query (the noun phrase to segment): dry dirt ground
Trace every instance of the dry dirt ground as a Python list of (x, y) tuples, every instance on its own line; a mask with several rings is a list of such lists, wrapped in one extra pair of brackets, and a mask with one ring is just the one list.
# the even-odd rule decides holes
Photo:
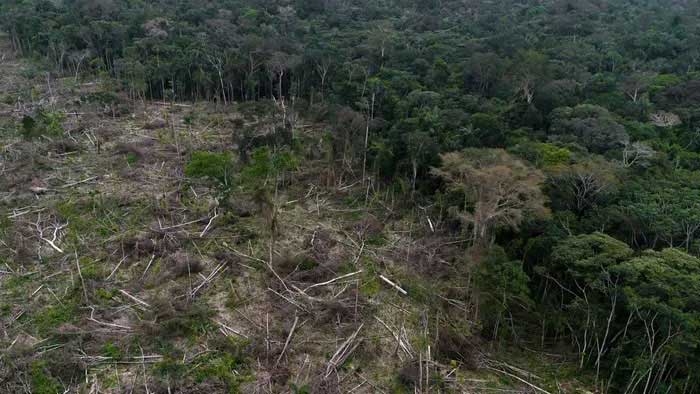
[[(0, 81), (0, 350), (0, 392), (165, 393), (284, 393), (507, 392), (576, 392), (577, 380), (567, 376), (570, 365), (560, 356), (534, 352), (526, 357), (485, 351), (493, 348), (478, 337), (467, 281), (453, 275), (460, 256), (460, 240), (438, 235), (439, 219), (429, 220), (420, 210), (399, 214), (401, 204), (382, 191), (367, 189), (360, 183), (329, 178), (326, 164), (308, 148), (299, 150), (300, 164), (274, 196), (277, 229), (272, 233), (263, 207), (246, 188), (235, 186), (225, 197), (210, 181), (185, 177), (184, 169), (193, 151), (236, 152), (236, 135), (245, 129), (264, 134), (278, 120), (242, 103), (223, 109), (213, 104), (132, 102), (121, 96), (116, 104), (98, 98), (112, 88), (103, 81), (55, 77), (16, 59), (4, 45)], [(26, 115), (36, 117), (39, 110), (45, 114), (43, 123), (61, 128), (30, 139), (20, 133)], [(306, 148), (320, 145), (322, 125), (299, 124), (297, 137)]]

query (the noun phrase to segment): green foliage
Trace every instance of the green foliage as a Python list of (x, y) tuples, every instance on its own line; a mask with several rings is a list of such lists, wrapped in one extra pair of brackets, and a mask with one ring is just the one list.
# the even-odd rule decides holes
[(247, 343), (227, 336), (219, 345), (220, 350), (203, 358), (199, 367), (194, 370), (193, 374), (195, 382), (199, 384), (211, 380), (217, 381), (223, 384), (229, 393), (238, 393), (240, 384), (247, 381), (251, 378), (247, 373), (249, 366), (249, 361), (246, 355), (246, 349)]
[[(378, 277), (380, 273), (374, 263), (370, 261), (365, 261), (364, 264), (365, 270), (366, 272), (362, 274), (362, 280), (360, 284), (360, 293), (364, 296), (370, 298), (376, 296), (381, 290), (382, 286), (380, 281)], [(351, 273), (355, 270), (348, 264), (348, 269), (345, 270)]]
[(495, 245), (488, 253), (478, 266), (476, 273), (476, 282), (482, 294), (480, 309), (484, 323), (495, 330), (506, 330), (505, 326), (498, 327), (507, 313), (518, 312), (528, 307), (533, 303), (530, 297), (529, 278), (523, 270), (522, 262), (510, 260), (502, 248)]
[(194, 125), (194, 124), (197, 119), (197, 114), (194, 112), (189, 112), (183, 117), (183, 121), (186, 125), (190, 126)]
[(503, 147), (505, 143), (505, 126), (501, 121), (498, 116), (492, 114), (482, 113), (475, 113), (470, 118), (470, 122), (475, 134), (476, 141), (474, 142), (476, 146), (493, 147)]
[(570, 163), (572, 158), (572, 153), (568, 148), (555, 145), (556, 144), (525, 141), (511, 148), (510, 151), (526, 159), (540, 168), (556, 167), (565, 165)]
[(56, 202), (54, 207), (59, 214), (61, 222), (68, 224), (68, 231), (65, 240), (76, 245), (84, 241), (85, 237), (93, 237), (101, 239), (107, 238), (122, 231), (134, 228), (142, 224), (148, 218), (143, 214), (148, 208), (146, 204), (123, 204), (120, 199), (112, 196), (91, 193), (90, 195), (79, 199), (72, 198)]
[(64, 391), (62, 385), (53, 377), (48, 373), (45, 362), (40, 361), (36, 361), (32, 363), (30, 373), (32, 392), (38, 394), (52, 394), (61, 393)]
[(180, 360), (169, 357), (164, 357), (163, 360), (155, 364), (154, 369), (155, 373), (159, 376), (170, 380), (171, 379), (176, 381), (181, 379), (184, 377), (188, 370), (187, 366), (183, 364)]
[[(98, 263), (91, 259), (87, 258), (80, 258), (79, 263), (81, 268), (81, 272), (84, 279), (91, 280), (99, 280), (103, 279), (107, 275), (108, 275), (107, 271), (103, 265)], [(101, 293), (101, 297), (107, 296), (105, 292)]]
[(149, 326), (153, 334), (163, 340), (170, 340), (176, 338), (184, 338), (195, 339), (204, 334), (211, 329), (212, 324), (210, 320), (213, 312), (207, 305), (200, 303), (173, 304), (167, 299), (162, 298), (155, 301), (157, 308), (151, 312), (153, 320), (159, 323)]
[(634, 234), (630, 241), (638, 246), (653, 248), (662, 245), (668, 247), (682, 247), (689, 251), (700, 234), (698, 230), (700, 226), (700, 177), (695, 173), (684, 171), (677, 171), (661, 179), (648, 178), (626, 183), (621, 193), (619, 204), (616, 208), (628, 218), (620, 225), (630, 234)]
[(116, 344), (112, 342), (108, 342), (103, 346), (102, 351), (103, 355), (110, 358), (114, 361), (119, 361), (122, 357), (123, 355), (121, 350)]
[(89, 103), (95, 103), (101, 106), (109, 105), (107, 106), (118, 104), (120, 101), (119, 96), (114, 91), (107, 90), (101, 92), (91, 93), (82, 98)]
[[(114, 290), (111, 291), (104, 288), (99, 288), (95, 290), (95, 293), (98, 298), (103, 301), (111, 301), (115, 294)], [(80, 269), (84, 270), (84, 267)]]
[(132, 152), (128, 152), (126, 155), (126, 158), (127, 164), (131, 165), (129, 166), (136, 164), (139, 158), (140, 157), (136, 154)]
[(629, 121), (624, 124), (626, 130), (629, 135), (631, 140), (635, 141), (644, 140), (651, 140), (656, 138), (659, 136), (659, 132), (657, 130), (652, 124), (644, 123), (637, 121)]
[(222, 153), (195, 151), (192, 155), (185, 167), (185, 175), (194, 178), (206, 178), (220, 183), (226, 185), (231, 183), (233, 175), (232, 164), (232, 158), (230, 153)]
[(5, 235), (9, 232), (12, 227), (12, 222), (9, 218), (5, 217), (0, 217), (0, 235)]
[(555, 109), (551, 115), (551, 127), (550, 132), (558, 137), (561, 141), (577, 143), (595, 153), (604, 153), (612, 149), (622, 148), (630, 140), (623, 126), (618, 123), (607, 109), (596, 105), (583, 104), (572, 108), (567, 107)]
[(570, 277), (571, 281), (580, 281), (580, 283), (592, 284), (596, 287), (604, 286), (599, 281), (609, 279), (600, 276), (601, 270), (607, 270), (632, 257), (634, 251), (626, 244), (602, 233), (595, 233), (591, 234), (572, 237), (562, 241), (552, 252), (552, 260), (557, 266), (555, 273), (565, 273)]
[(24, 290), (24, 286), (31, 282), (31, 278), (28, 276), (12, 276), (3, 280), (3, 289), (7, 290), (11, 295), (16, 296), (20, 294)]
[[(700, 312), (696, 307), (700, 299), (700, 259), (689, 255), (677, 249), (668, 248), (661, 251), (647, 251), (642, 255), (618, 266), (617, 271), (624, 280), (625, 286), (624, 291), (631, 308), (650, 311), (657, 314), (672, 324), (681, 324), (692, 333), (700, 322)], [(693, 339), (700, 342), (700, 336)]]
[(671, 74), (660, 74), (654, 78), (649, 87), (650, 95), (653, 96), (657, 94), (670, 87), (680, 84), (683, 81), (677, 75)]
[(368, 236), (366, 240), (365, 241), (367, 244), (372, 246), (379, 247), (383, 246), (387, 244), (387, 238), (382, 234), (373, 234), (369, 236)]
[[(498, 298), (503, 295), (502, 301), (507, 303), (511, 299), (518, 299), (521, 301), (529, 302), (529, 289), (528, 285), (529, 279), (523, 270), (522, 263), (515, 261), (509, 260), (504, 250), (500, 247), (496, 246), (491, 249), (484, 260), (479, 266), (477, 273), (479, 280), (479, 286), (485, 291), (492, 293)], [(504, 307), (508, 304), (500, 304)]]
[(24, 78), (29, 80), (30, 79), (34, 79), (40, 73), (40, 69), (35, 65), (29, 65), (22, 67), (20, 70), (20, 75)]
[(311, 270), (315, 268), (319, 265), (317, 261), (311, 258), (303, 258), (301, 262), (298, 265), (298, 269), (301, 271), (307, 271)]
[[(700, 359), (689, 350), (700, 348), (700, 312), (697, 306), (700, 301), (700, 260), (677, 249), (667, 249), (660, 251), (647, 251), (643, 254), (620, 265), (615, 271), (623, 279), (626, 308), (635, 313), (642, 326), (649, 330), (661, 332), (665, 329), (664, 342), (658, 346), (658, 352), (669, 358), (669, 362), (683, 374), (690, 376), (700, 367)], [(623, 360), (628, 369), (636, 367), (635, 362), (643, 361), (651, 370), (663, 370), (664, 366), (657, 365), (654, 361), (654, 355), (648, 353), (647, 349), (640, 342), (633, 342), (627, 345), (639, 354), (636, 360)], [(650, 339), (648, 331), (643, 331), (638, 325), (639, 337), (646, 334), (645, 338)]]
[(34, 117), (27, 115), (21, 120), (20, 127), (20, 134), (27, 139), (37, 139), (43, 136), (50, 137), (57, 137), (63, 134), (64, 130), (62, 124), (65, 117), (62, 113), (43, 110), (39, 110)]
[(567, 148), (563, 148), (555, 146), (556, 145), (542, 143), (537, 145), (537, 153), (541, 164), (546, 167), (555, 166), (559, 165), (566, 164), (570, 161), (571, 157), (571, 152)]
[(239, 393), (238, 388), (241, 382), (241, 378), (235, 374), (234, 370), (241, 367), (241, 360), (232, 355), (224, 354), (216, 356), (207, 358), (203, 363), (201, 367), (196, 370), (195, 375), (195, 380), (197, 383), (201, 383), (207, 380), (212, 379), (222, 382), (227, 388), (229, 393)]
[(34, 326), (39, 334), (43, 336), (51, 334), (53, 330), (62, 324), (71, 322), (75, 319), (77, 311), (77, 306), (73, 304), (69, 304), (70, 300), (64, 300), (62, 304), (53, 306), (46, 307), (36, 313), (34, 317)]
[(295, 384), (290, 384), (290, 388), (293, 394), (311, 394), (311, 388), (307, 385), (299, 386)]
[(266, 185), (277, 183), (286, 173), (295, 169), (298, 164), (297, 160), (292, 153), (286, 150), (276, 152), (267, 147), (263, 147), (255, 149), (251, 156), (250, 163), (244, 167), (241, 173), (241, 179), (244, 185), (249, 188), (256, 189), (263, 187)]
[[(538, 267), (538, 273), (562, 289), (562, 293), (550, 295), (553, 309), (549, 313), (557, 317), (574, 336), (593, 338), (604, 346), (588, 350), (591, 355), (587, 362), (596, 365), (596, 356), (604, 363), (610, 362), (602, 351), (625, 355), (618, 363), (613, 375), (613, 384), (625, 385), (633, 371), (642, 366), (653, 373), (662, 373), (667, 367), (676, 368), (683, 374), (698, 367), (700, 361), (688, 350), (700, 346), (699, 326), (700, 318), (696, 305), (700, 297), (700, 259), (676, 249), (657, 251), (648, 250), (638, 256), (626, 244), (601, 233), (595, 233), (567, 238), (553, 249), (551, 265)], [(656, 364), (657, 353), (667, 357), (666, 364)], [(650, 349), (647, 342), (661, 340), (658, 346)], [(617, 337), (610, 337), (609, 333), (619, 333)]]

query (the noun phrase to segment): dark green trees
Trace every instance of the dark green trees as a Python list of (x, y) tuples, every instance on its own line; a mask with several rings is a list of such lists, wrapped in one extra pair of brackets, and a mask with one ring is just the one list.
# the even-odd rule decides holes
[(552, 307), (559, 312), (560, 330), (568, 331), (579, 352), (581, 365), (591, 364), (595, 369), (598, 383), (602, 389), (631, 392), (649, 393), (669, 390), (681, 392), (699, 384), (697, 373), (699, 360), (695, 354), (700, 338), (700, 315), (696, 304), (700, 296), (700, 260), (676, 249), (666, 249), (662, 251), (647, 251), (638, 256), (625, 244), (601, 233), (594, 233), (569, 238), (559, 243), (553, 251), (551, 263), (539, 267), (538, 272), (554, 291), (548, 292)]

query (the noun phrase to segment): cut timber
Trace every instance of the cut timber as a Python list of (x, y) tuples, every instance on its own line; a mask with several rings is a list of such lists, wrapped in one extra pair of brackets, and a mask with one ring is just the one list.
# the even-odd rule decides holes
[(386, 323), (378, 317), (376, 315), (374, 318), (386, 328), (391, 334), (397, 342), (397, 344), (410, 358), (414, 358), (413, 352), (410, 343), (402, 338), (404, 336), (402, 331), (396, 332)]
[(303, 291), (304, 293), (310, 289), (317, 287), (324, 286), (335, 282), (346, 278), (351, 277), (363, 272), (364, 271), (361, 270), (354, 272), (340, 276), (325, 282), (319, 283), (306, 287)]
[(536, 390), (545, 394), (551, 394), (551, 393), (515, 375), (508, 372), (500, 369), (487, 366), (486, 368), (493, 371), (506, 375), (519, 381)]
[(408, 295), (407, 291), (402, 288), (393, 282), (383, 275), (378, 276), (385, 282), (396, 289), (398, 291), (404, 295)]
[(212, 217), (211, 218), (206, 226), (200, 234), (199, 237), (202, 238), (208, 230), (212, 224), (215, 219), (219, 216), (217, 211), (215, 208), (214, 212), (214, 216)]
[(124, 290), (121, 289), (118, 291), (130, 299), (144, 306), (149, 307), (151, 306), (147, 303), (133, 296)]
[(239, 331), (234, 329), (227, 325), (219, 321), (214, 320), (216, 321), (215, 322), (228, 332), (230, 332), (247, 339), (249, 338), (248, 336), (244, 334)]
[(345, 361), (354, 351), (359, 345), (362, 340), (361, 338), (358, 342), (353, 345), (353, 343), (364, 325), (363, 322), (352, 335), (339, 347), (331, 358), (328, 364), (326, 371), (325, 378), (327, 379), (336, 369), (342, 365)]
[(277, 359), (274, 367), (277, 368), (277, 367), (284, 355), (291, 341), (293, 335), (297, 326), (299, 320), (298, 316), (295, 316), (295, 319), (292, 327), (285, 342), (285, 344), (283, 349), (281, 353)]
[(92, 176), (94, 177), (87, 178), (83, 180), (78, 181), (69, 183), (62, 186), (60, 187), (62, 188), (66, 188), (74, 186), (80, 184), (84, 183), (89, 182), (98, 178), (97, 176)]

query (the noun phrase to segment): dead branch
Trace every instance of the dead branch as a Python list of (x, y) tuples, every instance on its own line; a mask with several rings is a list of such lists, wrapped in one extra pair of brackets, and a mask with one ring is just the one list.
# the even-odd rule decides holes
[(536, 390), (541, 392), (545, 394), (552, 394), (547, 391), (523, 379), (516, 375), (510, 373), (506, 371), (488, 366), (485, 367), (488, 369), (506, 375), (519, 381)]
[(214, 216), (210, 219), (208, 223), (204, 229), (200, 234), (199, 237), (202, 238), (208, 230), (215, 219), (219, 216), (218, 213), (217, 209), (215, 209), (214, 212)]
[(121, 289), (118, 291), (130, 299), (136, 302), (137, 303), (150, 308), (150, 305), (144, 301), (141, 300), (135, 297), (124, 290), (122, 289)]
[(357, 376), (358, 376), (361, 378), (368, 384), (378, 392), (384, 394), (386, 394), (385, 391), (381, 390), (378, 386), (374, 384), (368, 379), (360, 373), (359, 372), (355, 372)]
[(331, 358), (327, 367), (325, 377), (326, 379), (343, 364), (345, 360), (349, 357), (360, 344), (361, 340), (357, 341), (357, 343), (353, 344), (357, 336), (364, 325), (363, 322), (354, 333), (344, 341)]
[(28, 207), (15, 209), (13, 209), (13, 213), (8, 215), (7, 218), (12, 219), (25, 215), (29, 213), (39, 213), (47, 209), (45, 208), (40, 208), (33, 211), (31, 210), (32, 206)]
[[(215, 319), (215, 323), (219, 324), (221, 327), (227, 331), (247, 339), (249, 338), (248, 336), (244, 334), (239, 331), (232, 328), (219, 321), (216, 321)], [(229, 335), (223, 334), (227, 336)]]
[(153, 262), (155, 257), (155, 254), (152, 254), (152, 255), (147, 266), (144, 271), (141, 277), (141, 279), (143, 279), (147, 273)]
[(126, 260), (127, 256), (124, 256), (118, 263), (111, 273), (110, 274), (105, 280), (109, 280), (116, 272), (120, 267), (125, 260)]
[(78, 260), (77, 252), (75, 252), (75, 258), (78, 274), (81, 281), (81, 283), (85, 299), (86, 303), (88, 301), (88, 297), (84, 279), (83, 278), (82, 273), (80, 267), (79, 258)]
[(543, 379), (537, 375), (530, 372), (521, 368), (514, 366), (502, 361), (494, 360), (489, 360), (489, 362), (495, 366), (499, 366), (505, 369), (510, 370), (522, 376), (529, 378), (533, 378), (537, 380)]
[(248, 255), (241, 252), (232, 247), (225, 242), (222, 242), (223, 246), (235, 253), (237, 255), (244, 258), (257, 262), (264, 264), (267, 264), (267, 261)]
[(74, 186), (80, 184), (84, 183), (89, 182), (98, 178), (97, 176), (93, 176), (79, 181), (73, 182), (60, 186), (60, 188), (66, 188)]
[(94, 317), (95, 308), (94, 307), (90, 307), (88, 308), (91, 310), (90, 317), (87, 319), (101, 325), (116, 328), (128, 330), (132, 330), (132, 328), (130, 327), (116, 324), (104, 322), (100, 321), (95, 318)]
[(407, 291), (402, 288), (387, 278), (383, 275), (378, 276), (385, 282), (396, 289), (398, 291), (404, 295), (407, 295)]
[(354, 272), (340, 276), (325, 282), (319, 283), (312, 285), (309, 286), (304, 289), (303, 290), (304, 293), (310, 289), (317, 287), (328, 285), (340, 280), (357, 275), (358, 274), (363, 272), (363, 270), (359, 270), (359, 271)]
[(41, 290), (44, 286), (44, 284), (40, 285), (30, 296), (30, 298), (32, 297)]
[(297, 326), (299, 320), (298, 316), (295, 315), (295, 320), (285, 342), (285, 344), (281, 353), (277, 359), (274, 368), (278, 368), (277, 367), (284, 355), (291, 341), (293, 335)]
[(191, 291), (190, 296), (193, 297), (206, 285), (209, 283), (217, 276), (221, 273), (227, 270), (228, 268), (225, 263), (221, 263), (205, 278), (203, 280), (196, 288)]
[(162, 226), (159, 219), (159, 229), (160, 231), (164, 231), (183, 227), (192, 224), (204, 221), (205, 220), (210, 219), (207, 217), (203, 217), (205, 218), (202, 218), (190, 221), (176, 225), (163, 227)]
[(405, 334), (402, 332), (396, 332), (386, 323), (378, 317), (375, 316), (375, 319), (385, 327), (389, 331), (392, 336), (397, 342), (397, 346), (403, 350), (410, 358), (414, 357), (410, 344), (402, 338)]
[[(57, 221), (45, 228), (41, 224), (41, 214), (39, 214), (37, 221), (34, 225), (38, 233), (38, 237), (42, 240), (48, 243), (52, 248), (60, 253), (64, 253), (64, 251), (56, 245), (60, 231), (68, 225), (69, 223), (61, 224)], [(52, 239), (44, 238), (44, 232), (49, 229), (53, 229)]]
[(302, 310), (306, 312), (310, 312), (306, 308), (297, 302), (279, 293), (273, 289), (272, 288), (268, 288), (269, 291), (273, 292), (273, 293), (286, 301), (297, 308)]
[(239, 256), (264, 264), (268, 267), (273, 274), (281, 283), (287, 292), (291, 292), (285, 281), (279, 275), (275, 270), (273, 266), (271, 261), (266, 261), (240, 252), (234, 248), (230, 246), (225, 242), (222, 244), (227, 248), (232, 251)]
[(353, 262), (353, 266), (356, 266), (364, 251), (365, 246), (365, 242), (363, 239), (361, 245), (359, 252)]

